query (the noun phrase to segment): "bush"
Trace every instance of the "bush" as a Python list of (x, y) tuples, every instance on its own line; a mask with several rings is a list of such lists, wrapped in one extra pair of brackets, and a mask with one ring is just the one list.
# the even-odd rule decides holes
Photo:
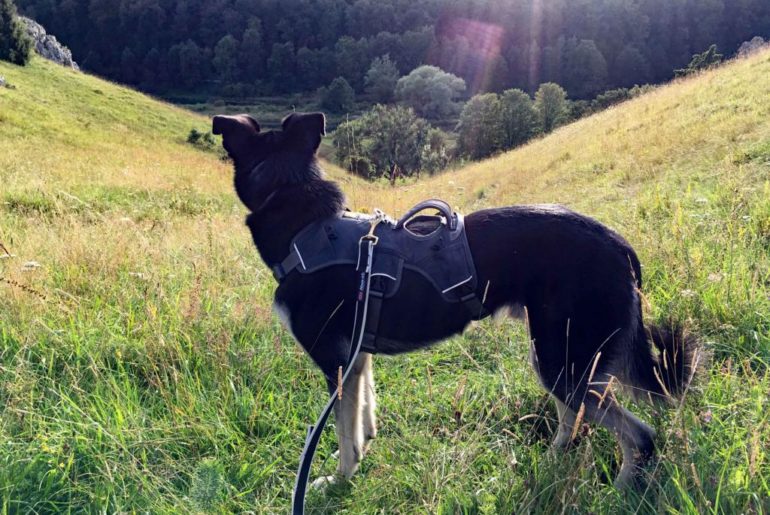
[(718, 54), (716, 45), (712, 44), (709, 49), (702, 53), (693, 55), (691, 61), (686, 68), (674, 70), (676, 77), (682, 77), (690, 75), (699, 71), (711, 68), (722, 62), (723, 54)]
[(216, 150), (217, 145), (211, 132), (207, 131), (203, 132), (194, 128), (191, 129), (186, 141), (190, 144), (202, 150)]
[(328, 88), (324, 87), (320, 88), (318, 93), (320, 98), (320, 102), (322, 107), (336, 113), (340, 113), (347, 112), (353, 109), (355, 104), (355, 94), (353, 89), (347, 81), (342, 77), (337, 77), (332, 82)]
[(340, 124), (334, 133), (333, 142), (336, 148), (338, 162), (351, 172), (370, 179), (385, 177), (393, 179), (398, 176), (419, 175), (422, 171), (432, 173), (445, 168), (449, 161), (449, 155), (446, 136), (439, 130), (432, 127), (427, 121), (416, 116), (413, 110), (407, 107), (377, 105), (372, 109), (365, 113), (358, 119)]
[(18, 19), (16, 8), (12, 0), (0, 0), (0, 60), (4, 60), (19, 65), (26, 65), (30, 58), (33, 42), (27, 33), (24, 24)]

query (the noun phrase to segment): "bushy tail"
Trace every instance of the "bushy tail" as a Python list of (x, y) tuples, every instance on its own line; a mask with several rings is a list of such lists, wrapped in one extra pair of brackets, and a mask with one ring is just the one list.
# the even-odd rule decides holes
[[(704, 357), (702, 348), (698, 339), (693, 334), (688, 334), (681, 325), (675, 322), (669, 322), (664, 325), (650, 325), (646, 332), (640, 321), (633, 355), (629, 360), (626, 379), (631, 385), (636, 397), (656, 401), (666, 399), (681, 399), (685, 393)], [(653, 355), (650, 341), (658, 351), (658, 356)]]

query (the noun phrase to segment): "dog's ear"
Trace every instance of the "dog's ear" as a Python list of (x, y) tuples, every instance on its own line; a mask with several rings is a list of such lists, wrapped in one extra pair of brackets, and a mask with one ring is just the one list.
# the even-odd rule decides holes
[(259, 123), (254, 118), (247, 114), (240, 114), (234, 116), (218, 115), (213, 117), (212, 128), (213, 134), (226, 136), (231, 132), (235, 130), (244, 130), (248, 132), (260, 133), (260, 128)]
[(282, 128), (288, 140), (298, 145), (303, 150), (315, 152), (320, 144), (322, 136), (326, 135), (325, 126), (325, 118), (324, 113), (293, 113), (284, 118), (282, 122)]
[(233, 159), (238, 163), (248, 158), (254, 142), (254, 139), (260, 131), (260, 127), (257, 121), (247, 114), (241, 114), (232, 116), (220, 115), (214, 117), (212, 123), (212, 132), (216, 135), (222, 135), (223, 139), (222, 143), (224, 148)]

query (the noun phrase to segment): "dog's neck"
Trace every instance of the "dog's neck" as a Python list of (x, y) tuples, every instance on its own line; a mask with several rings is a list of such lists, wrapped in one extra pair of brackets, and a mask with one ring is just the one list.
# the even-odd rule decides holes
[(318, 162), (314, 159), (303, 164), (304, 170), (293, 169), (265, 170), (261, 165), (250, 171), (236, 172), (235, 183), (239, 197), (251, 211), (246, 220), (254, 242), (264, 262), (271, 268), (280, 262), (288, 255), (292, 239), (303, 228), (313, 222), (338, 215), (343, 211), (345, 200), (343, 194), (336, 184), (323, 178), (323, 174)]

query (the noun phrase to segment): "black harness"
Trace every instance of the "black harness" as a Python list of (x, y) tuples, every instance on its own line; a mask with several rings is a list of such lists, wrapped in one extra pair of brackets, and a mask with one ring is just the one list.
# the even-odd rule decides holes
[[(483, 319), (488, 313), (476, 294), (477, 276), (468, 244), (462, 216), (451, 211), (449, 205), (440, 200), (427, 200), (413, 207), (396, 223), (378, 210), (374, 215), (347, 213), (340, 217), (313, 223), (305, 228), (292, 240), (290, 253), (281, 263), (273, 267), (273, 274), (279, 282), (294, 271), (309, 274), (330, 266), (350, 264), (356, 266), (357, 288), (355, 314), (350, 354), (337, 391), (331, 397), (315, 424), (310, 426), (300, 461), (292, 502), (292, 513), (299, 515), (304, 514), (304, 500), (313, 456), (325, 424), (336, 402), (342, 396), (342, 387), (360, 352), (376, 353), (379, 322), (383, 302), (398, 291), (402, 282), (402, 271), (406, 268), (420, 273), (440, 292), (446, 302), (465, 304), (472, 319)], [(428, 208), (436, 208), (441, 216), (414, 216)], [(375, 245), (379, 252), (374, 255)]]
[[(464, 303), (473, 319), (481, 319), (487, 315), (476, 293), (477, 276), (468, 244), (462, 215), (452, 212), (448, 204), (436, 199), (425, 201), (411, 208), (397, 223), (377, 210), (375, 215), (345, 212), (342, 216), (312, 223), (299, 232), (291, 242), (289, 254), (281, 263), (273, 267), (274, 277), (280, 282), (293, 271), (308, 275), (333, 265), (356, 265), (360, 256), (359, 240), (368, 232), (373, 221), (378, 221), (374, 234), (377, 238), (377, 253), (373, 259), (370, 295), (371, 299), (363, 346), (363, 351), (377, 353), (377, 331), (382, 303), (397, 293), (401, 287), (404, 269), (417, 272), (430, 282), (447, 303)], [(441, 212), (439, 216), (415, 215), (428, 208), (434, 208)]]

